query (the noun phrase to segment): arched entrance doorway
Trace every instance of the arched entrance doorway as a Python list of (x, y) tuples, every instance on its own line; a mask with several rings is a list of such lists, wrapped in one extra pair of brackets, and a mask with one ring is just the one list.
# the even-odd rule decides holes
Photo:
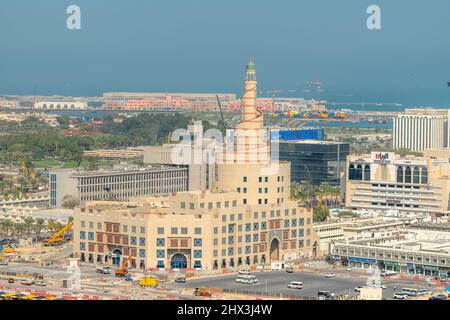
[(122, 251), (121, 250), (116, 248), (116, 249), (113, 250), (111, 254), (112, 262), (113, 265), (119, 266), (121, 262)]
[(278, 238), (273, 238), (271, 243), (270, 246), (270, 261), (278, 261), (279, 259), (280, 249), (280, 240), (279, 242)]
[(177, 253), (173, 255), (171, 259), (171, 268), (173, 269), (175, 269), (182, 268), (180, 269), (187, 268), (187, 259), (185, 255), (181, 253)]

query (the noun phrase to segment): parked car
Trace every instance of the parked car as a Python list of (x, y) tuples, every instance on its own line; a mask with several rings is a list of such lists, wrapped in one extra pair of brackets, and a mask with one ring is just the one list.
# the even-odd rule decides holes
[(238, 274), (244, 275), (248, 275), (252, 272), (248, 269), (241, 269), (243, 270), (239, 270)]
[(428, 299), (430, 300), (448, 300), (448, 297), (444, 294), (438, 294), (440, 295), (432, 296)]
[(30, 286), (34, 284), (34, 282), (35, 284), (34, 279), (28, 278), (30, 279), (24, 279), (20, 281), (20, 284)]
[(431, 295), (432, 293), (432, 291), (427, 289), (420, 289), (417, 291), (417, 295)]
[(418, 294), (419, 289), (418, 291), (418, 289), (410, 288), (402, 288), (402, 293), (407, 295), (410, 296), (417, 296)]
[(293, 273), (294, 271), (295, 270), (291, 267), (288, 267), (284, 270), (288, 273)]
[(8, 283), (15, 283), (15, 280), (13, 278), (9, 278), (8, 281)]
[(40, 286), (45, 286), (47, 285), (45, 281), (41, 280), (36, 280), (34, 283), (35, 285)]
[(177, 277), (175, 280), (176, 283), (186, 283), (186, 278), (184, 277)]
[(348, 267), (347, 266), (346, 271), (352, 271), (352, 267)]
[(0, 266), (8, 266), (9, 264), (10, 263), (6, 260), (2, 260), (4, 261), (0, 261)]
[(335, 274), (333, 273), (329, 273), (324, 276), (327, 278), (331, 278), (335, 277)]
[(255, 276), (251, 275), (238, 275), (236, 279), (236, 283), (249, 284), (256, 284), (258, 283), (258, 279)]
[(395, 299), (406, 300), (408, 297), (408, 295), (403, 293), (397, 292), (393, 294), (393, 298)]
[(336, 295), (332, 292), (328, 291), (319, 291), (318, 294), (319, 301), (320, 300), (330, 299), (334, 297)]

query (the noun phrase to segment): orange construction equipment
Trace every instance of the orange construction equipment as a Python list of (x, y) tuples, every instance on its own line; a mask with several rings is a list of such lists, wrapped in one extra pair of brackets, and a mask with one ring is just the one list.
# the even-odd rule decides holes
[(115, 272), (115, 276), (118, 277), (124, 277), (128, 276), (128, 271), (126, 267), (128, 262), (130, 262), (132, 258), (131, 255), (129, 257), (123, 261), (120, 269), (116, 269)]
[(196, 288), (194, 292), (194, 296), (200, 296), (207, 297), (211, 297), (211, 292), (207, 289), (203, 287), (201, 288)]
[(55, 234), (52, 236), (47, 240), (43, 242), (44, 246), (55, 246), (60, 245), (65, 242), (64, 241), (63, 235), (70, 230), (73, 226), (73, 222), (70, 222), (64, 227)]

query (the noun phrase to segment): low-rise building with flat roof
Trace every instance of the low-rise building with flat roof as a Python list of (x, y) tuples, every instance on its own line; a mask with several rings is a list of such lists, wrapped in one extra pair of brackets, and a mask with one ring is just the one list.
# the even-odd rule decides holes
[(163, 195), (188, 190), (188, 167), (167, 166), (147, 167), (143, 168), (128, 166), (124, 166), (106, 170), (102, 169), (93, 171), (83, 171), (71, 169), (60, 169), (52, 170), (49, 174), (50, 195), (49, 202), (50, 207), (61, 207), (68, 196), (80, 202), (92, 200), (126, 200), (131, 197), (151, 195)]
[(381, 269), (389, 270), (412, 275), (439, 276), (446, 278), (450, 276), (450, 234), (447, 228), (432, 232), (429, 226), (419, 225), (410, 225), (391, 231), (382, 231), (376, 232), (370, 235), (366, 234), (351, 237), (332, 241), (331, 248), (331, 252), (335, 258), (339, 258), (343, 265), (348, 265), (353, 267), (366, 269), (377, 266)]

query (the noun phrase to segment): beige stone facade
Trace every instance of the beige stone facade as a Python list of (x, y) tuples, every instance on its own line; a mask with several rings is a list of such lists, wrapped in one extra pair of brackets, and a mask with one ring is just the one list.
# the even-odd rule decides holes
[[(136, 198), (126, 202), (86, 202), (84, 206), (76, 210), (74, 217), (74, 238), (76, 255), (83, 261), (94, 263), (101, 262), (116, 263), (131, 255), (133, 268), (200, 268), (206, 270), (254, 266), (282, 260), (287, 261), (319, 255), (319, 248), (317, 237), (312, 228), (312, 209), (300, 208), (297, 201), (290, 201), (290, 162), (277, 162), (259, 158), (245, 157), (245, 161), (233, 161), (216, 164), (215, 176), (211, 190), (194, 191), (174, 193), (167, 197), (154, 198)], [(244, 110), (243, 120), (239, 125), (239, 129), (246, 129), (246, 122), (252, 119), (249, 115), (262, 117), (262, 113), (254, 108), (254, 104), (249, 103)], [(247, 81), (256, 86), (254, 74), (254, 65), (250, 64), (247, 68)], [(262, 123), (262, 119), (258, 119), (257, 126), (249, 125), (249, 129), (257, 129)], [(244, 145), (240, 150), (251, 150), (244, 139)]]

